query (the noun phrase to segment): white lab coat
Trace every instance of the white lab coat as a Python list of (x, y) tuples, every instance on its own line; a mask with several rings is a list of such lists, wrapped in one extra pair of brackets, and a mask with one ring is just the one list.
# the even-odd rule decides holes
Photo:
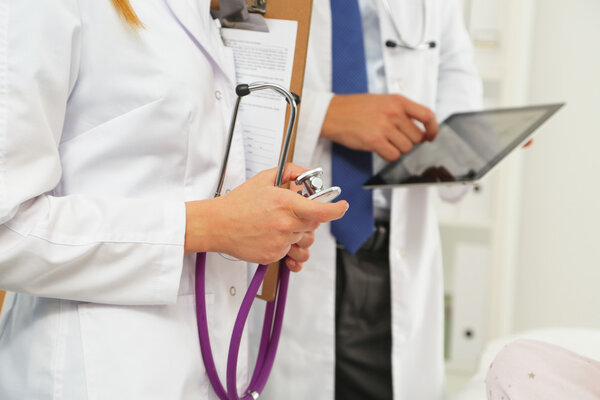
[[(394, 398), (398, 399), (423, 400), (443, 398), (444, 389), (443, 344), (443, 283), (440, 242), (436, 217), (429, 199), (431, 193), (425, 188), (395, 189), (392, 196), (390, 250), (392, 302), (392, 365)], [(334, 377), (335, 241), (326, 225), (317, 230), (315, 244), (311, 249), (311, 258), (301, 273), (292, 276), (283, 335), (273, 374), (263, 397), (267, 399), (333, 399)], [(439, 47), (425, 52), (383, 48), (388, 90), (392, 93), (400, 93), (435, 110), (440, 121), (455, 111), (480, 108), (481, 84), (472, 62), (472, 48), (461, 18), (457, 2), (453, 0), (426, 0), (428, 13), (426, 40), (435, 40)], [(318, 0), (314, 4), (308, 63), (298, 139), (296, 144), (295, 161), (301, 165), (320, 166), (331, 172), (330, 143), (318, 137), (331, 96), (331, 24), (329, 0)], [(421, 1), (390, 0), (396, 23), (407, 41), (413, 43), (419, 39), (422, 20)], [(379, 13), (383, 41), (396, 38), (380, 2)]]
[[(184, 256), (185, 200), (210, 198), (215, 189), (234, 97), (232, 54), (223, 47), (217, 30), (209, 15), (209, 0), (134, 0), (132, 4), (146, 28), (135, 31), (122, 22), (109, 0), (0, 0), (0, 288), (9, 290), (0, 322), (0, 399), (128, 400), (137, 399), (213, 399), (200, 354), (194, 305), (194, 256)], [(231, 329), (247, 280), (247, 264), (228, 261), (217, 255), (208, 255), (207, 301), (213, 348), (222, 377)], [(242, 138), (235, 138), (225, 188), (233, 188), (245, 179)], [(240, 352), (240, 387), (247, 378), (246, 340)]]

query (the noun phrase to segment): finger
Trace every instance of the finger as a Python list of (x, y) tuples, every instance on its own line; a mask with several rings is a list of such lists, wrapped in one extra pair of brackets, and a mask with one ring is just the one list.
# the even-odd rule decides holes
[(320, 222), (312, 219), (306, 220), (308, 219), (300, 219), (299, 225), (300, 224), (302, 228), (296, 232), (308, 233), (311, 232), (315, 233), (313, 232), (320, 226)]
[(394, 122), (399, 131), (403, 134), (414, 144), (422, 142), (425, 137), (425, 133), (409, 118), (399, 118)]
[(405, 154), (409, 153), (413, 147), (413, 143), (403, 132), (397, 131), (390, 135), (389, 140), (394, 147), (399, 150), (400, 153)]
[(439, 130), (439, 126), (437, 121), (435, 115), (432, 110), (407, 98), (403, 98), (406, 114), (412, 118), (422, 123), (425, 129), (424, 135), (427, 140), (432, 140), (435, 136)]
[[(383, 139), (382, 141), (375, 150), (380, 157), (389, 162), (396, 161), (402, 154), (401, 150), (390, 140)], [(400, 133), (396, 130), (395, 133), (391, 133), (387, 134), (391, 137), (394, 136), (400, 136)]]
[(299, 242), (303, 239), (304, 232), (293, 232), (295, 233), (291, 233), (289, 237), (288, 242), (290, 245), (294, 245)]
[(424, 136), (424, 140), (430, 142), (434, 140), (437, 136), (439, 132), (439, 130), (434, 133), (429, 133)]
[(282, 184), (292, 181), (293, 181), (300, 175), (304, 172), (308, 170), (308, 168), (305, 168), (292, 163), (286, 163), (283, 173), (282, 178)]
[(298, 272), (301, 271), (303, 264), (289, 257), (286, 257), (285, 261), (286, 265), (290, 271), (294, 272)]
[(297, 242), (294, 244), (301, 248), (308, 248), (313, 244), (315, 239), (314, 235), (314, 231), (310, 231), (304, 233), (301, 239)]
[(290, 183), (289, 181), (289, 190), (290, 190), (295, 193), (297, 193), (300, 191), (302, 191), (303, 187), (302, 185), (297, 185), (293, 182), (295, 181), (291, 181)]
[(315, 222), (323, 223), (342, 218), (350, 206), (346, 201), (340, 201), (333, 203), (322, 203), (299, 196), (293, 199), (292, 205), (292, 209), (298, 219), (305, 221), (306, 227), (310, 222)]
[[(286, 163), (282, 175), (282, 185), (290, 181), (293, 181), (298, 176), (309, 169), (304, 168), (292, 163)], [(277, 175), (278, 171), (278, 167), (276, 168), (272, 168), (261, 172), (256, 175), (256, 179), (260, 180), (264, 184), (274, 185)]]
[(309, 258), (310, 254), (308, 249), (306, 248), (302, 248), (296, 245), (292, 245), (289, 251), (288, 252), (287, 256), (297, 262), (300, 263), (306, 262)]

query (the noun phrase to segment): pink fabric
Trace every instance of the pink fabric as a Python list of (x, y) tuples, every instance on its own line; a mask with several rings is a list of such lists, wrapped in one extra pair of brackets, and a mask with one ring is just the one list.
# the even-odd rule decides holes
[(591, 400), (600, 400), (600, 362), (583, 357), (560, 347), (545, 343), (531, 340), (519, 340), (504, 348), (496, 357), (489, 369), (486, 380), (488, 400)]

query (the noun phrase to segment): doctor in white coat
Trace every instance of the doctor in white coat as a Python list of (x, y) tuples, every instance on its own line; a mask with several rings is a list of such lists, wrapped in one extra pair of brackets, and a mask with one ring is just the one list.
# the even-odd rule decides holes
[[(307, 257), (313, 231), (320, 222), (342, 217), (347, 203), (320, 205), (290, 191), (273, 187), (275, 171), (265, 172), (238, 187), (245, 179), (242, 137), (235, 137), (225, 188), (233, 191), (213, 201), (234, 95), (233, 55), (223, 46), (217, 28), (209, 15), (209, 0), (143, 0), (131, 2), (144, 27), (126, 23), (122, 11), (129, 9), (126, 0), (0, 0), (0, 288), (9, 290), (0, 321), (0, 399), (126, 400), (139, 399), (214, 399), (201, 359), (194, 306), (194, 252), (211, 251), (207, 263), (207, 304), (215, 358), (222, 376), (231, 329), (247, 284), (247, 263), (230, 261), (213, 252), (227, 253), (252, 262), (270, 262), (289, 254), (288, 267), (296, 270)], [(247, 380), (246, 342), (242, 343), (240, 386)], [(290, 165), (284, 180), (289, 180), (303, 170)]]
[[(394, 189), (388, 196), (391, 228), (389, 243), (392, 342), (391, 351), (393, 398), (415, 400), (441, 399), (444, 391), (443, 336), (443, 283), (440, 242), (437, 221), (429, 196), (438, 195), (426, 188)], [(472, 46), (462, 21), (459, 3), (455, 0), (389, 0), (394, 21), (406, 43), (418, 43), (425, 23), (423, 41), (436, 41), (436, 47), (424, 50), (412, 50), (385, 47), (386, 40), (398, 41), (393, 25), (380, 0), (359, 0), (362, 17), (370, 92), (400, 94), (435, 111), (438, 121), (443, 121), (450, 113), (481, 108), (481, 84), (472, 62)], [(268, 399), (309, 399), (330, 400), (334, 398), (335, 380), (335, 334), (336, 242), (328, 226), (323, 225), (317, 231), (311, 259), (305, 266), (303, 274), (295, 277), (290, 286), (290, 305), (285, 316), (290, 323), (285, 325), (275, 369), (264, 396)], [(324, 123), (335, 98), (332, 92), (332, 42), (330, 0), (318, 0), (314, 4), (303, 106), (295, 157), (296, 162), (308, 165), (319, 165), (331, 170), (331, 141), (326, 138)], [(361, 107), (355, 107), (346, 116), (348, 121), (379, 117), (376, 111), (370, 116), (361, 113)], [(381, 111), (389, 111), (389, 105), (383, 105)]]

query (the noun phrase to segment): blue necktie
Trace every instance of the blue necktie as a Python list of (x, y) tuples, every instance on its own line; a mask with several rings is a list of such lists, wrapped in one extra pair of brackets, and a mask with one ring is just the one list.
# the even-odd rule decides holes
[[(332, 176), (333, 184), (343, 188), (342, 198), (349, 202), (350, 208), (342, 220), (332, 222), (331, 230), (336, 239), (353, 255), (373, 233), (374, 223), (372, 193), (362, 188), (362, 184), (372, 176), (372, 156), (370, 152), (356, 151), (334, 143), (332, 150)], [(368, 85), (362, 28), (362, 23), (358, 0), (330, 0), (332, 17), (332, 77), (333, 93), (338, 94), (368, 93)]]

